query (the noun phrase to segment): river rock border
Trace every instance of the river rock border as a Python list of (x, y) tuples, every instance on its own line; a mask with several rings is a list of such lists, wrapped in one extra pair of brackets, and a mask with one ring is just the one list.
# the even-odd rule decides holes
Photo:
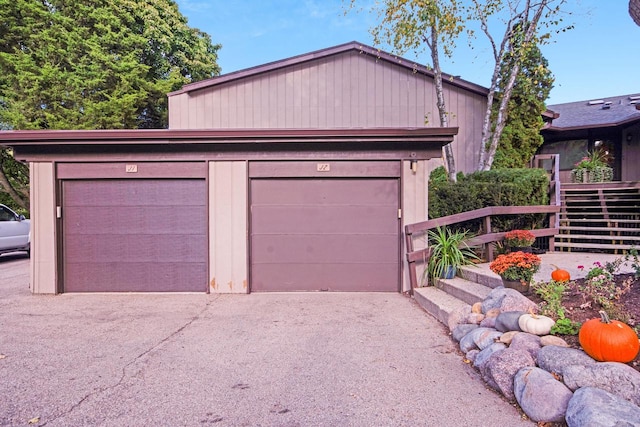
[(597, 362), (581, 350), (570, 348), (565, 341), (558, 337), (550, 335), (542, 337), (521, 331), (517, 320), (537, 305), (516, 290), (497, 286), (483, 301), (472, 306), (467, 305), (449, 315), (448, 323), (453, 339), (457, 341), (468, 362), (478, 369), (485, 383), (510, 401), (518, 403), (525, 414), (534, 422), (565, 423), (570, 427), (595, 425), (602, 426), (640, 426), (640, 372), (625, 364), (614, 362)]

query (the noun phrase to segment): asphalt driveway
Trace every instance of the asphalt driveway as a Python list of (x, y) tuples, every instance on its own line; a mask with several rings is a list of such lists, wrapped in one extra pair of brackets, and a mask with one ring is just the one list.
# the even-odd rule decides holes
[(464, 363), (442, 325), (424, 312), (411, 298), (391, 293), (294, 293), (235, 295), (177, 294), (66, 294), (55, 296), (32, 296), (28, 288), (29, 260), (19, 255), (0, 256), (0, 425), (105, 426), (487, 426), (533, 425), (522, 420), (517, 410), (486, 387), (473, 369)]

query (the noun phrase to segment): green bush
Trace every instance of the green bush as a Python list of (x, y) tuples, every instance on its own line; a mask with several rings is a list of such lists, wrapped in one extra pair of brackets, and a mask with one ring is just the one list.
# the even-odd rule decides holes
[[(477, 172), (464, 176), (459, 175), (458, 182), (454, 183), (442, 179), (442, 171), (438, 168), (432, 172), (429, 182), (429, 218), (432, 219), (491, 206), (545, 205), (549, 203), (548, 191), (549, 185), (548, 178), (544, 170), (527, 168), (517, 169), (500, 169), (483, 172)], [(536, 215), (509, 215), (492, 218), (492, 231), (506, 231), (514, 229), (537, 228), (544, 226), (545, 213)], [(460, 224), (460, 227), (476, 231), (480, 229), (481, 220)]]

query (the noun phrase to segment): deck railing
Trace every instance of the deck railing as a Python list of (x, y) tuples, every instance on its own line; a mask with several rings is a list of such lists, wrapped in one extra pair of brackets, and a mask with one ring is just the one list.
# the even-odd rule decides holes
[[(429, 230), (444, 226), (448, 226), (463, 222), (480, 219), (484, 222), (480, 233), (469, 240), (468, 244), (473, 247), (482, 247), (488, 261), (493, 260), (493, 243), (503, 240), (505, 232), (492, 232), (491, 218), (495, 216), (535, 214), (545, 213), (549, 215), (549, 224), (556, 224), (556, 214), (560, 211), (560, 206), (550, 205), (535, 205), (533, 206), (500, 206), (488, 207), (413, 224), (405, 225), (405, 240), (407, 252), (406, 257), (409, 264), (410, 280), (412, 289), (418, 286), (417, 263), (427, 264), (431, 254), (430, 248), (415, 249), (416, 238), (425, 241)], [(554, 251), (554, 236), (559, 232), (557, 227), (546, 228), (531, 230), (536, 237), (549, 237), (549, 250)]]
[(415, 249), (415, 243), (419, 239), (426, 243), (429, 230), (444, 226), (449, 226), (460, 223), (480, 219), (483, 224), (480, 233), (468, 242), (470, 246), (481, 247), (488, 261), (492, 261), (494, 249), (493, 244), (502, 240), (507, 232), (492, 232), (491, 218), (496, 216), (536, 214), (547, 214), (549, 227), (531, 230), (536, 237), (549, 237), (549, 250), (554, 251), (554, 237), (559, 231), (559, 222), (558, 217), (561, 207), (559, 172), (559, 154), (549, 154), (535, 156), (530, 166), (546, 169), (550, 180), (549, 192), (550, 205), (518, 206), (498, 206), (488, 207), (407, 225), (405, 227), (405, 234), (406, 256), (409, 266), (411, 289), (418, 286), (417, 264), (427, 264), (432, 252), (429, 247)]

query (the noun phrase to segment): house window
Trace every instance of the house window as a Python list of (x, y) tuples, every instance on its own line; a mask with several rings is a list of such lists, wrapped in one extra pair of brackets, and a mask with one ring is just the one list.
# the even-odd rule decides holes
[(540, 152), (543, 154), (559, 154), (560, 170), (569, 170), (573, 169), (574, 165), (587, 155), (588, 149), (588, 139), (579, 139), (577, 140), (573, 140), (559, 141), (546, 144), (540, 148)]

